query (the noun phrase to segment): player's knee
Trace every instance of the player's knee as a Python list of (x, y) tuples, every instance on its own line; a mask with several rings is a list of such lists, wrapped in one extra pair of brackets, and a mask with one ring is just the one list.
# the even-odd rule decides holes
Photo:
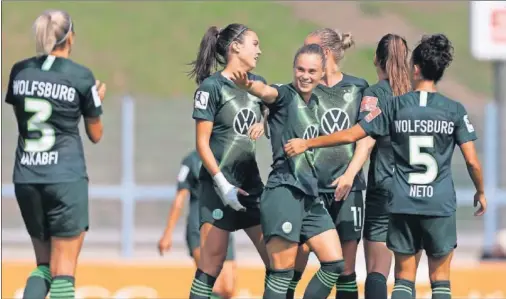
[(334, 260), (336, 261), (326, 262), (321, 262), (321, 267), (320, 269), (325, 272), (333, 273), (338, 274), (342, 274), (345, 268), (345, 262), (342, 260)]

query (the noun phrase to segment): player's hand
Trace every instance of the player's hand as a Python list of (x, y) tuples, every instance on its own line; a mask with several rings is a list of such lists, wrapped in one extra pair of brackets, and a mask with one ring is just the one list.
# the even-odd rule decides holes
[(484, 193), (476, 192), (474, 196), (474, 207), (478, 207), (477, 206), (479, 202), (480, 207), (479, 208), (474, 214), (476, 216), (482, 216), (486, 211), (487, 205), (487, 201), (485, 197)]
[(220, 197), (222, 201), (225, 206), (229, 206), (233, 209), (237, 211), (246, 211), (246, 208), (239, 202), (238, 195), (239, 194), (246, 196), (249, 194), (243, 190), (229, 183), (221, 172), (218, 172), (213, 178), (218, 188), (218, 192)]
[(104, 100), (106, 91), (106, 84), (104, 83), (102, 83), (98, 80), (97, 79), (95, 83), (97, 90), (97, 92), (102, 102)]
[(354, 181), (354, 177), (346, 174), (344, 174), (338, 178), (330, 185), (334, 186), (338, 186), (337, 187), (335, 191), (335, 201), (338, 201), (345, 200), (348, 196), (351, 190)]
[(296, 138), (298, 139), (290, 139), (284, 146), (285, 153), (290, 157), (292, 157), (300, 154), (304, 152), (308, 149), (307, 143), (308, 142), (304, 139)]
[(158, 246), (159, 253), (162, 257), (164, 254), (164, 253), (170, 250), (172, 246), (172, 236), (168, 234), (164, 234), (160, 240), (159, 239)]
[(247, 72), (242, 71), (238, 71), (233, 73), (230, 79), (239, 87), (242, 89), (247, 90), (252, 86), (253, 82), (252, 80), (249, 80)]
[(261, 137), (264, 133), (264, 124), (262, 123), (256, 123), (250, 127), (248, 131), (248, 135), (252, 140), (256, 140)]

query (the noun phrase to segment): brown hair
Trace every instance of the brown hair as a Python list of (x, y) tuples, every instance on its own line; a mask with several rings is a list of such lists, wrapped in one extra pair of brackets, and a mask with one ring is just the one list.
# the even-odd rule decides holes
[(229, 49), (232, 42), (236, 41), (242, 44), (244, 37), (244, 33), (251, 29), (242, 24), (233, 23), (220, 30), (218, 27), (214, 26), (209, 27), (202, 39), (199, 48), (196, 59), (190, 63), (192, 68), (188, 74), (189, 78), (194, 78), (197, 84), (200, 84), (216, 70), (218, 66), (225, 66), (227, 63)]
[(331, 50), (336, 63), (338, 63), (343, 59), (345, 51), (350, 48), (355, 44), (353, 37), (351, 33), (342, 33), (336, 30), (328, 28), (323, 28), (315, 30), (308, 36), (318, 36), (320, 40), (320, 43), (323, 48), (327, 48)]
[(388, 79), (394, 95), (396, 96), (404, 94), (411, 90), (411, 85), (409, 77), (408, 48), (406, 40), (398, 35), (392, 34), (386, 34), (379, 42), (376, 51), (376, 61), (381, 69), (388, 75)]

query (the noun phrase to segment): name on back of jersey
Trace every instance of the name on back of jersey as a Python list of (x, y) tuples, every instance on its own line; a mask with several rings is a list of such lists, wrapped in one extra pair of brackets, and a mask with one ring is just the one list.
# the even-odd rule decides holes
[(75, 88), (66, 85), (40, 81), (20, 80), (13, 80), (13, 94), (21, 96), (31, 96), (43, 98), (49, 98), (62, 101), (73, 102), (75, 98), (76, 92)]
[(21, 157), (20, 164), (26, 166), (39, 166), (54, 165), (58, 163), (58, 152), (56, 151), (52, 151), (48, 152), (23, 152)]
[(443, 134), (452, 135), (455, 127), (454, 122), (450, 121), (442, 120), (395, 120), (395, 133), (416, 133), (439, 134)]

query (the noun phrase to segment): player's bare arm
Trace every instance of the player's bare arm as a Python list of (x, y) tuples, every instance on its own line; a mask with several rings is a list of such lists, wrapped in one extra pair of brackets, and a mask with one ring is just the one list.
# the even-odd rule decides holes
[(486, 210), (487, 204), (484, 191), (484, 187), (482, 170), (481, 166), (476, 150), (473, 140), (465, 143), (463, 143), (460, 147), (463, 155), (466, 162), (467, 168), (470, 176), (476, 189), (476, 193), (474, 197), (474, 206), (476, 207), (479, 202), (480, 208), (475, 212), (475, 216), (480, 216), (484, 214)]
[(197, 151), (202, 160), (203, 165), (209, 172), (213, 178), (220, 170), (218, 164), (211, 149), (209, 144), (210, 138), (212, 131), (213, 126), (213, 122), (209, 121), (201, 120), (197, 120), (196, 125), (196, 145)]
[[(84, 119), (85, 123), (85, 127), (86, 133), (90, 141), (96, 144), (100, 141), (103, 135), (103, 125), (100, 116), (96, 117), (85, 117)], [(106, 90), (106, 84), (102, 83), (97, 79), (95, 85), (93, 88), (96, 92), (96, 94), (99, 98), (100, 102), (104, 101)]]
[(353, 143), (367, 136), (366, 132), (364, 130), (361, 126), (357, 124), (351, 128), (346, 130), (335, 132), (329, 135), (319, 137), (306, 140), (302, 139), (292, 139), (287, 142), (284, 147), (285, 151), (288, 156), (295, 156), (300, 154), (304, 152), (309, 149), (327, 147)]
[(232, 77), (230, 78), (236, 85), (245, 90), (249, 93), (261, 99), (267, 104), (271, 104), (275, 102), (278, 96), (278, 92), (275, 88), (271, 87), (260, 81), (249, 80), (246, 72), (242, 72), (234, 72)]
[(344, 174), (336, 179), (332, 184), (332, 186), (337, 186), (335, 193), (335, 199), (336, 201), (347, 198), (348, 195), (351, 190), (354, 180), (356, 176), (362, 168), (369, 156), (375, 144), (375, 140), (371, 137), (367, 137), (357, 141), (356, 145), (357, 145), (352, 159), (349, 164)]
[(167, 251), (171, 249), (172, 243), (172, 238), (173, 232), (185, 203), (186, 198), (189, 198), (190, 193), (188, 189), (180, 189), (177, 193), (175, 198), (171, 206), (168, 217), (167, 224), (161, 239), (159, 240), (158, 247), (160, 255), (163, 255)]

